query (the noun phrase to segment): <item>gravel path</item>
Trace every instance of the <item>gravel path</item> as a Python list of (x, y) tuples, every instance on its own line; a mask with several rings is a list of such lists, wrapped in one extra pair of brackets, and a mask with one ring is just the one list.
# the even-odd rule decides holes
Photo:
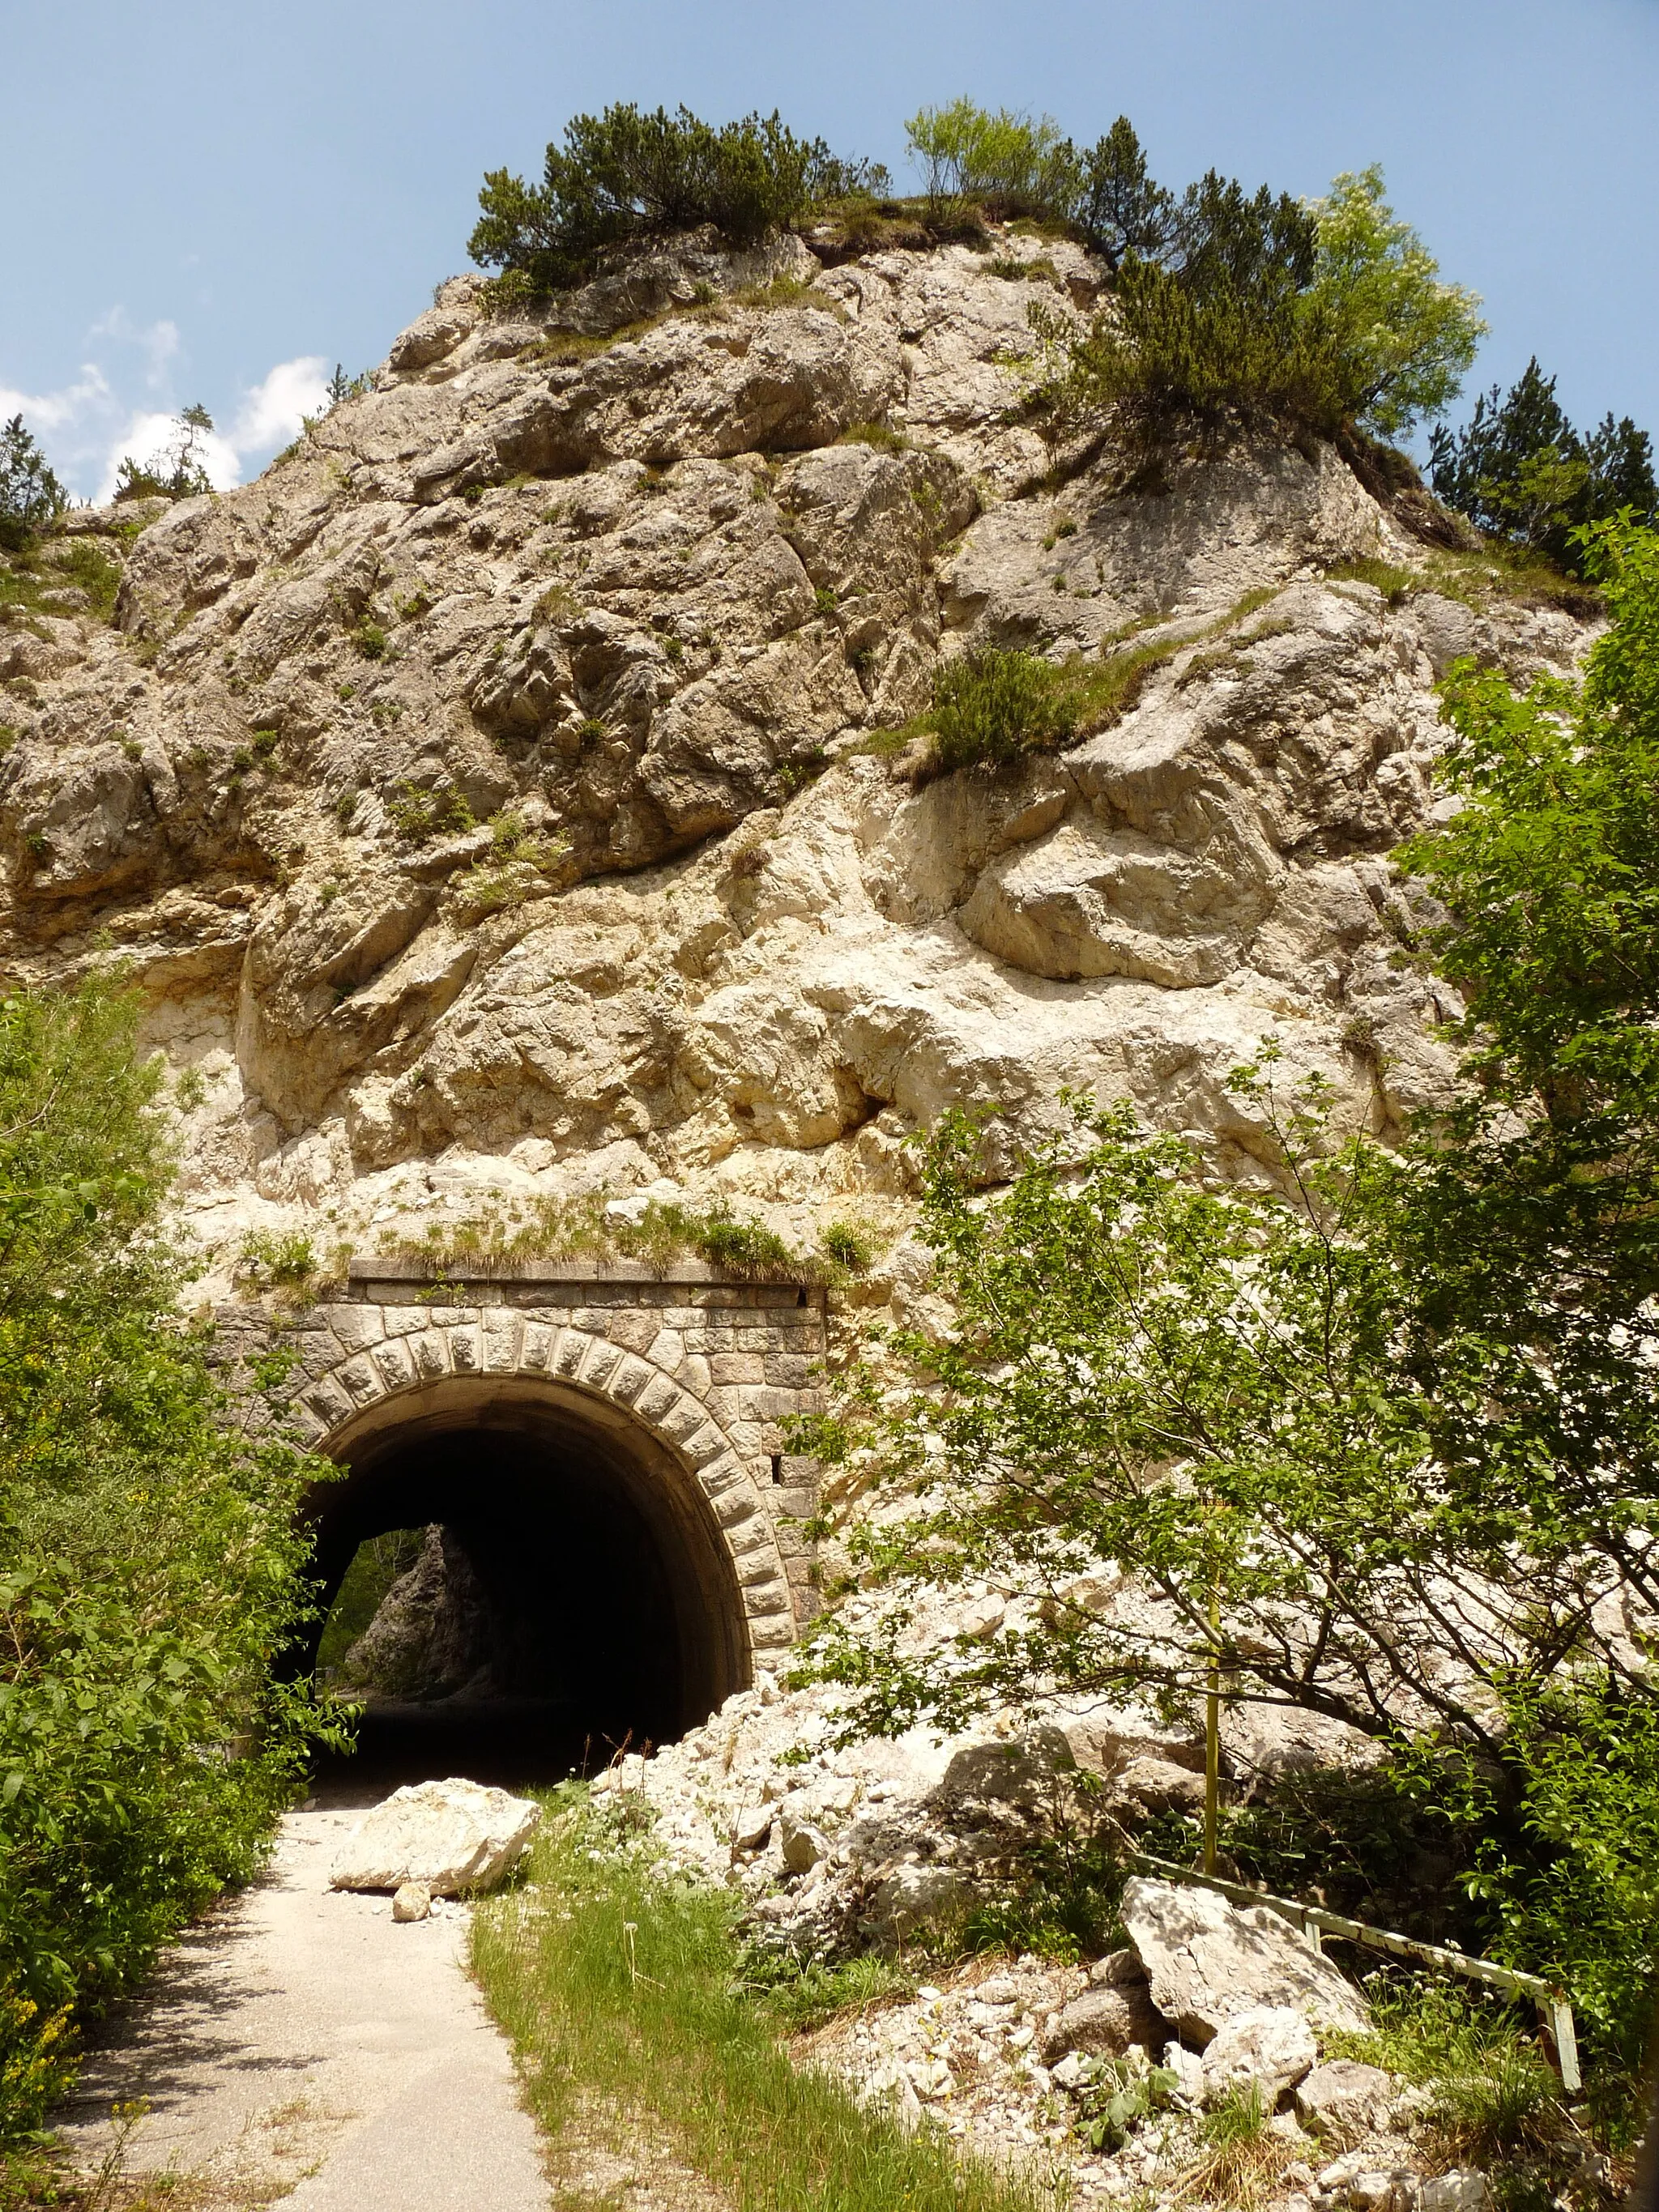
[(249, 1893), (222, 1907), (173, 1947), (145, 1991), (120, 2008), (85, 2065), (76, 2097), (58, 2119), (79, 2161), (90, 2166), (106, 2152), (114, 2104), (143, 2098), (151, 2107), (126, 2146), (128, 2176), (171, 2169), (199, 2183), (187, 2202), (238, 2208), (282, 2201), (294, 2212), (547, 2212), (549, 2198), (534, 2124), (518, 2102), (509, 2053), (463, 1968), (466, 1915), (458, 1907), (412, 1926), (392, 1923), (388, 1899), (329, 1893), (325, 1875), (337, 1844), (356, 1813), (312, 1809), (287, 1816), (270, 1873)]

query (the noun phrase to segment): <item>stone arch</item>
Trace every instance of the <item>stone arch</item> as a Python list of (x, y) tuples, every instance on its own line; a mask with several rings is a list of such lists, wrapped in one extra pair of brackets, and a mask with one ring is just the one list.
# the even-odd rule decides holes
[(749, 1465), (712, 1411), (650, 1357), (576, 1326), (546, 1322), (503, 1305), (469, 1313), (393, 1309), (411, 1325), (344, 1354), (323, 1368), (300, 1392), (295, 1412), (310, 1447), (331, 1455), (377, 1407), (454, 1380), (515, 1380), (600, 1401), (614, 1416), (643, 1428), (705, 1500), (731, 1565), (750, 1662), (789, 1646), (796, 1632), (790, 1583), (772, 1521)]

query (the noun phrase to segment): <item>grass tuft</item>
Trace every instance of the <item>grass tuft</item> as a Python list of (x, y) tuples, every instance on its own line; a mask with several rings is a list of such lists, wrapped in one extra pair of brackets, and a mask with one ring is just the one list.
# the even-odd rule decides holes
[(596, 1850), (600, 1832), (579, 1801), (567, 1796), (534, 1851), (530, 1887), (481, 1906), (473, 1923), (472, 1961), (489, 2004), (514, 2043), (531, 2107), (556, 2139), (587, 2096), (647, 2114), (669, 2137), (677, 2154), (725, 2195), (735, 2212), (1038, 2212), (1046, 2197), (971, 2160), (958, 2160), (934, 2126), (908, 2133), (895, 2115), (860, 2108), (848, 2089), (821, 2070), (796, 2070), (777, 2041), (777, 2015), (747, 1994), (732, 1899), (717, 1892), (654, 1879), (643, 1853)]

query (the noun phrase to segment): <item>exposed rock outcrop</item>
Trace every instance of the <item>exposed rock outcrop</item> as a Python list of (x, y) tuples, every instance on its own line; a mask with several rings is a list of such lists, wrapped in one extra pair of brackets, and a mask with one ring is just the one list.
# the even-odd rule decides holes
[[(186, 1108), (185, 1210), (227, 1261), (243, 1231), (334, 1219), (339, 1236), (605, 1184), (740, 1193), (799, 1239), (851, 1198), (902, 1228), (904, 1132), (952, 1103), (1002, 1102), (1018, 1129), (1041, 1127), (1062, 1082), (1132, 1097), (1158, 1122), (1206, 1134), (1231, 1172), (1254, 1174), (1262, 1133), (1223, 1079), (1263, 1034), (1338, 1078), (1348, 1116), (1385, 1128), (1444, 1082), (1437, 994), (1395, 957), (1408, 913), (1385, 856), (1430, 810), (1438, 669), (1468, 649), (1518, 670), (1571, 663), (1580, 630), (1559, 611), (1484, 612), (1425, 592), (1397, 604), (1344, 566), (1426, 557), (1329, 447), (1248, 444), (1124, 483), (1109, 453), (1057, 488), (1023, 398), (1033, 299), (1080, 311), (1101, 273), (1079, 249), (1006, 235), (992, 258), (962, 246), (878, 252), (823, 271), (799, 240), (739, 257), (701, 237), (663, 248), (534, 320), (489, 319), (472, 279), (447, 283), (376, 374), (255, 483), (227, 496), (75, 519), (125, 565), (115, 629), (66, 612), (0, 630), (5, 718), (18, 733), (0, 769), (1, 933), (13, 975), (64, 975), (117, 948), (152, 995), (152, 1037), (204, 1082)], [(1063, 656), (1154, 647), (1129, 710), (1068, 750), (1002, 779), (966, 772), (916, 788), (877, 738), (925, 704), (939, 659), (983, 641)], [(900, 1259), (877, 1292), (904, 1296)]]

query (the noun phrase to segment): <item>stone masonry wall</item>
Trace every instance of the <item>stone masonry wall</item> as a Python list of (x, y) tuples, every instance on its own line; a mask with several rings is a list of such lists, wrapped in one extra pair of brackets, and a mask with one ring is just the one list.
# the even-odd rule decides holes
[(817, 1506), (816, 1463), (787, 1450), (784, 1422), (817, 1406), (813, 1373), (825, 1350), (825, 1294), (809, 1285), (724, 1279), (700, 1263), (683, 1263), (662, 1277), (635, 1266), (528, 1263), (435, 1279), (424, 1262), (401, 1259), (355, 1260), (344, 1289), (299, 1313), (280, 1314), (264, 1304), (221, 1310), (218, 1337), (225, 1356), (241, 1367), (274, 1342), (291, 1346), (298, 1358), (283, 1387), (295, 1425), (308, 1447), (324, 1452), (367, 1407), (452, 1376), (537, 1377), (619, 1407), (671, 1450), (708, 1498), (735, 1568), (755, 1652), (787, 1645), (816, 1607), (811, 1553), (798, 1527)]

